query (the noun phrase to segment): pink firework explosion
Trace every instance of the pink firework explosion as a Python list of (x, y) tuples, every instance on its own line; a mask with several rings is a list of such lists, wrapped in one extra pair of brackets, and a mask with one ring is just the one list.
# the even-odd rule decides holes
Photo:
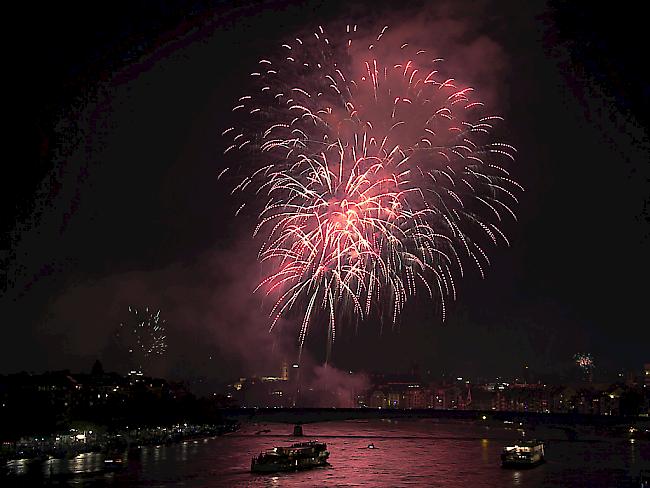
[(318, 316), (327, 317), (330, 342), (335, 338), (337, 324), (343, 315), (361, 320), (374, 312), (388, 316), (394, 325), (409, 298), (422, 290), (437, 302), (445, 320), (445, 298), (456, 299), (455, 275), (463, 276), (465, 260), (477, 268), (482, 277), (489, 261), (484, 244), (509, 243), (500, 227), (503, 217), (516, 219), (513, 209), (522, 187), (512, 179), (507, 167), (514, 161), (515, 147), (494, 139), (493, 132), (501, 117), (487, 113), (471, 87), (463, 87), (439, 72), (443, 61), (407, 44), (383, 43), (388, 27), (361, 48), (356, 48), (357, 27), (348, 25), (344, 34), (331, 39), (320, 26), (314, 33), (283, 45), (280, 56), (260, 60), (253, 76), (255, 88), (251, 95), (241, 96), (232, 110), (241, 123), (222, 132), (229, 139), (224, 154), (238, 154), (240, 164), (230, 172), (239, 178), (233, 192), (245, 192), (248, 205), (263, 201), (254, 235), (264, 237), (259, 257), (268, 273), (256, 289), (274, 298), (270, 313), (272, 329), (279, 319), (300, 316), (299, 339), (302, 347), (311, 322)]

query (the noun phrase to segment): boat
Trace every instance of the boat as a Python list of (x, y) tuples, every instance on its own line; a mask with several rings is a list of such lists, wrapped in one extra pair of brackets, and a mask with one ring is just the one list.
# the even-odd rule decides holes
[(501, 453), (502, 467), (533, 467), (544, 462), (544, 446), (543, 442), (535, 440), (529, 440), (527, 441), (521, 441), (511, 446), (506, 446)]
[(251, 463), (251, 472), (266, 472), (293, 471), (329, 465), (327, 461), (329, 455), (326, 444), (316, 441), (295, 443), (288, 447), (282, 446), (273, 448), (261, 453), (257, 456), (252, 458)]
[(115, 456), (113, 457), (109, 457), (104, 460), (104, 470), (108, 472), (113, 471), (119, 471), (125, 468), (126, 464), (122, 457)]

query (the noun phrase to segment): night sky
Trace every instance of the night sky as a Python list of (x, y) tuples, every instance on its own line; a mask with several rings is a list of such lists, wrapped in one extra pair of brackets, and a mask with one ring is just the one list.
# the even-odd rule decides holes
[[(374, 322), (345, 325), (334, 346), (333, 364), (341, 369), (405, 371), (417, 363), (422, 370), (467, 375), (517, 375), (525, 363), (540, 376), (566, 373), (575, 352), (591, 352), (600, 376), (650, 363), (650, 322), (648, 318), (650, 167), (648, 135), (649, 86), (643, 75), (645, 25), (628, 9), (614, 10), (594, 3), (490, 2), (410, 2), (382, 2), (369, 9), (361, 2), (137, 2), (26, 6), (12, 12), (11, 78), (16, 87), (5, 94), (18, 112), (13, 122), (21, 149), (5, 159), (4, 195), (9, 196), (2, 225), (6, 283), (0, 299), (0, 373), (57, 369), (88, 370), (97, 357), (111, 370), (125, 370), (125, 361), (112, 335), (130, 306), (160, 308), (168, 326), (168, 353), (151, 368), (158, 375), (219, 381), (246, 374), (277, 373), (281, 356), (295, 357), (296, 335), (268, 335), (267, 305), (251, 292), (260, 275), (250, 216), (232, 217), (239, 204), (216, 175), (224, 168), (222, 130), (229, 127), (230, 107), (246, 90), (254, 63), (300, 31), (342, 19), (381, 29), (387, 23), (435, 49), (506, 121), (506, 139), (519, 149), (513, 173), (526, 190), (517, 211), (519, 221), (505, 225), (512, 247), (491, 250), (492, 265), (483, 281), (475, 272), (459, 281), (459, 295), (442, 325), (438, 309), (422, 297), (409, 302), (397, 331)], [(324, 360), (325, 338), (316, 329), (307, 344), (307, 356), (316, 364)]]

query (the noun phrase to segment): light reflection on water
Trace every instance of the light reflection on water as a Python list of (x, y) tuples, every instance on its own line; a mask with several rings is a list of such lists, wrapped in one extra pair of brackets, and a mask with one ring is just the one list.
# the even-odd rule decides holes
[[(547, 463), (530, 470), (505, 470), (500, 467), (500, 452), (504, 446), (522, 436), (514, 429), (469, 422), (443, 422), (427, 420), (328, 422), (304, 425), (305, 439), (318, 439), (329, 444), (331, 466), (303, 472), (258, 475), (249, 473), (251, 457), (264, 449), (297, 441), (289, 435), (293, 426), (284, 424), (245, 425), (240, 432), (197, 442), (192, 441), (170, 446), (151, 446), (141, 450), (140, 455), (130, 459), (126, 470), (112, 475), (97, 474), (83, 478), (82, 486), (113, 487), (173, 486), (196, 487), (290, 487), (351, 486), (389, 487), (412, 486), (493, 488), (522, 487), (629, 487), (630, 475), (636, 475), (641, 468), (650, 469), (650, 443), (646, 441), (604, 440), (593, 442), (568, 441), (547, 435)], [(67, 460), (52, 460), (42, 464), (41, 477), (46, 479), (48, 472), (80, 471), (90, 473), (101, 469), (103, 460), (100, 455), (90, 454)], [(32, 468), (26, 463), (13, 462), (15, 474), (26, 473)], [(70, 477), (65, 483), (78, 486), (80, 481)], [(271, 429), (265, 436), (254, 434), (264, 429)], [(371, 441), (377, 449), (366, 449)]]
[(481, 448), (482, 446), (481, 452), (483, 464), (489, 462), (489, 441), (486, 437), (481, 440)]

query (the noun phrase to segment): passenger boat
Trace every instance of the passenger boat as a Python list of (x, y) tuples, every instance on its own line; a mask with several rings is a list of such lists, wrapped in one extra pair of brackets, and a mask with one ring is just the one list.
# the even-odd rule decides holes
[(257, 456), (252, 458), (251, 463), (251, 472), (267, 472), (290, 471), (299, 470), (328, 465), (327, 461), (329, 454), (325, 443), (314, 441), (295, 443), (288, 447), (282, 446), (273, 448), (261, 453)]
[(532, 467), (544, 462), (544, 446), (543, 442), (534, 440), (524, 441), (519, 442), (514, 445), (505, 447), (502, 452), (501, 457), (503, 467)]

